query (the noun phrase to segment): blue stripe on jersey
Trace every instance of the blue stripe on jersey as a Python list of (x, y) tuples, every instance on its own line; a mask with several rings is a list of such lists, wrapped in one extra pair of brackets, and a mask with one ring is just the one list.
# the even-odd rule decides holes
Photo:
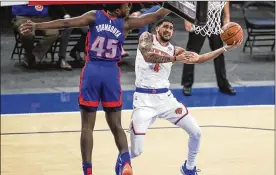
[(103, 60), (108, 61), (116, 61), (120, 60), (122, 48), (125, 39), (124, 37), (123, 22), (123, 18), (110, 18), (105, 11), (101, 10), (97, 10), (96, 12), (96, 16), (94, 24), (90, 28), (88, 36), (87, 45), (87, 53), (89, 61)]

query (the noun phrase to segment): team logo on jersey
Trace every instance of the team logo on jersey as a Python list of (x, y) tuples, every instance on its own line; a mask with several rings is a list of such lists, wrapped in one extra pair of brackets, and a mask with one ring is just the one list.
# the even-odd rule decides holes
[(174, 49), (172, 47), (168, 47), (168, 51), (172, 51)]
[(41, 11), (45, 8), (41, 5), (35, 5), (35, 8), (37, 11)]
[(152, 48), (153, 52), (156, 54), (164, 56), (169, 56), (169, 54), (156, 48)]
[(176, 114), (182, 114), (183, 109), (181, 108), (177, 108), (175, 111)]

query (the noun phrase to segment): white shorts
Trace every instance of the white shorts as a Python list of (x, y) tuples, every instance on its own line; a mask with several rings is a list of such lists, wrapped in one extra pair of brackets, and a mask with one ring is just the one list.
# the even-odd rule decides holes
[(169, 121), (174, 124), (176, 124), (184, 117), (188, 114), (188, 111), (186, 107), (182, 103), (178, 102), (171, 92), (172, 91), (168, 91), (167, 93), (158, 94), (154, 94), (140, 93), (136, 92), (134, 93), (133, 106), (132, 118), (131, 120), (130, 129), (133, 129), (134, 134), (139, 135), (144, 135), (149, 127), (153, 124), (156, 119), (159, 118), (165, 119)]

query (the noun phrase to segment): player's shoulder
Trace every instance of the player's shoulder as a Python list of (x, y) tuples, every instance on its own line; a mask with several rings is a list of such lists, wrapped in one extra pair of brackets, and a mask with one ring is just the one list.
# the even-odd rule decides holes
[(126, 25), (127, 25), (129, 21), (134, 20), (132, 19), (137, 18), (129, 15), (123, 18), (125, 26)]
[(89, 11), (82, 15), (82, 17), (86, 18), (87, 19), (95, 19), (96, 17), (96, 10), (92, 10), (90, 11)]
[(96, 15), (97, 11), (98, 10), (91, 10), (86, 13), (87, 14), (92, 15)]
[(151, 33), (147, 31), (143, 32), (140, 36), (139, 39), (143, 40), (146, 39), (153, 39), (154, 35)]

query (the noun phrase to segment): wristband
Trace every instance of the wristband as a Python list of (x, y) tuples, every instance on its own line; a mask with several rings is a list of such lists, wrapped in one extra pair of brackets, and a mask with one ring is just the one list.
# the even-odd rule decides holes
[(176, 60), (176, 56), (173, 56), (169, 58), (170, 60), (170, 62), (174, 63)]

